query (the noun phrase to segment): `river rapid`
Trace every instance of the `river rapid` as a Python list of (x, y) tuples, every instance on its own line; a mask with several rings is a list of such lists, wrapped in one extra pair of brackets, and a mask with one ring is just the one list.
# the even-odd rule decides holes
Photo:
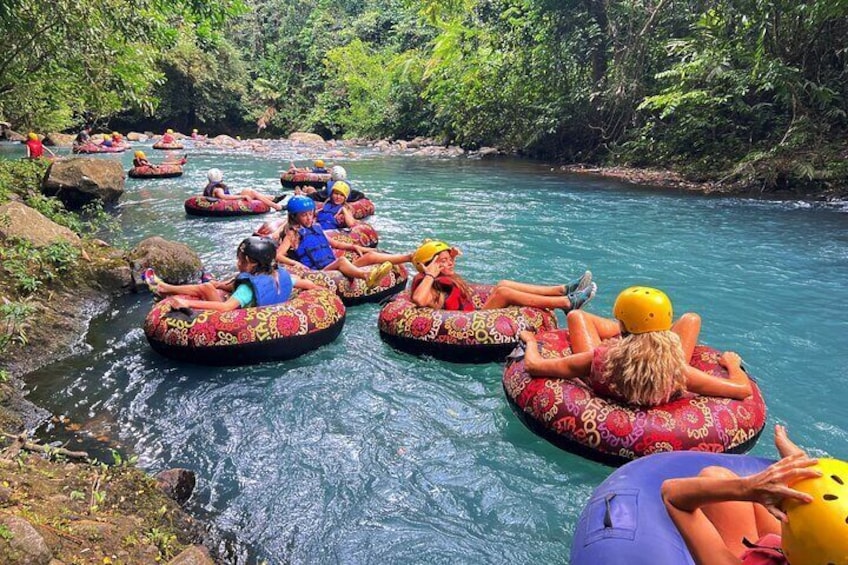
[[(350, 308), (339, 340), (291, 362), (232, 368), (212, 368), (177, 363), (156, 355), (140, 330), (152, 298), (145, 294), (118, 298), (106, 314), (95, 319), (78, 353), (26, 377), (31, 399), (96, 437), (119, 443), (149, 472), (181, 466), (196, 471), (199, 483), (188, 510), (208, 520), (229, 563), (492, 563), (567, 562), (575, 523), (591, 492), (612, 470), (557, 449), (529, 432), (510, 411), (501, 388), (502, 364), (468, 366), (415, 358), (392, 350), (378, 339), (376, 304)], [(774, 456), (772, 424), (786, 423), (791, 437), (814, 454), (848, 458), (848, 215), (842, 206), (717, 197), (645, 188), (555, 172), (543, 164), (518, 160), (431, 159), (373, 154), (364, 149), (342, 161), (354, 186), (373, 199), (378, 213), (371, 219), (386, 250), (411, 251), (426, 237), (442, 238), (463, 249), (457, 270), (472, 281), (489, 282), (507, 278), (557, 285), (590, 268), (601, 290), (587, 310), (609, 316), (616, 294), (628, 285), (643, 284), (665, 289), (677, 312), (696, 311), (704, 318), (702, 341), (717, 348), (737, 350), (759, 382), (769, 408), (769, 423), (753, 454)], [(228, 185), (280, 193), (279, 174), (298, 150), (282, 143), (264, 154), (188, 147), (187, 174), (177, 179), (141, 181), (129, 179), (118, 209), (124, 245), (155, 235), (184, 242), (197, 249), (209, 270), (222, 276), (235, 269), (235, 248), (264, 218), (221, 220), (186, 217), (182, 201), (202, 188), (208, 167), (221, 167)], [(144, 146), (149, 158), (157, 161), (163, 154)], [(133, 155), (99, 157), (121, 159), (127, 169)]]

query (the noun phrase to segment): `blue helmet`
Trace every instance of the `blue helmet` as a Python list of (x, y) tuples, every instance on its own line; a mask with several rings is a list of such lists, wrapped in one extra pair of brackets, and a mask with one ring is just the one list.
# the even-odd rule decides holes
[(315, 210), (315, 202), (309, 197), (301, 195), (297, 195), (290, 198), (287, 205), (287, 211), (291, 214), (298, 214), (303, 212), (307, 212)]

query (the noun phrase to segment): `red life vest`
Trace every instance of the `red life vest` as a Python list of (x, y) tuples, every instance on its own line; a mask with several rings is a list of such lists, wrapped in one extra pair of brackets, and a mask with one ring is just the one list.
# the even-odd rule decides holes
[(29, 149), (30, 154), (30, 158), (39, 158), (43, 156), (44, 152), (44, 148), (42, 142), (39, 140), (27, 140), (25, 144), (26, 144)]
[[(443, 307), (443, 309), (451, 311), (472, 311), (476, 310), (474, 303), (467, 297), (462, 292), (460, 288), (450, 277), (441, 276), (435, 278), (434, 283), (438, 286), (437, 290), (447, 293)], [(422, 282), (425, 276), (423, 273), (419, 273), (413, 279), (410, 292), (414, 293), (419, 284)]]

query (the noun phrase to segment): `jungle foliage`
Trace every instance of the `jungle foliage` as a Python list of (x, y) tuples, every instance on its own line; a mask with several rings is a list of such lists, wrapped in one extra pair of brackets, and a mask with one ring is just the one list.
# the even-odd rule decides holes
[(845, 178), (845, 144), (848, 104), (848, 0), (285, 0), (166, 1), (162, 0), (58, 1), (60, 8), (45, 15), (38, 6), (14, 0), (0, 7), (2, 25), (14, 48), (0, 58), (0, 118), (32, 127), (67, 127), (86, 114), (176, 125), (285, 134), (296, 129), (311, 130), (328, 137), (395, 137), (430, 136), (471, 147), (494, 145), (535, 156), (562, 160), (674, 167), (704, 178), (732, 178), (769, 188)]

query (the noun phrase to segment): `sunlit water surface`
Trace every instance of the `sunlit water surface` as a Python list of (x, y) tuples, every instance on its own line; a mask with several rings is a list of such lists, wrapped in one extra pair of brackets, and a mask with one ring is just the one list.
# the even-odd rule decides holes
[[(83, 352), (29, 376), (30, 399), (139, 455), (141, 466), (152, 472), (179, 465), (196, 471), (199, 481), (189, 509), (209, 519), (224, 552), (236, 563), (514, 563), (566, 562), (576, 521), (592, 490), (611, 470), (559, 450), (533, 435), (510, 413), (501, 388), (501, 364), (464, 366), (411, 357), (391, 350), (377, 337), (377, 304), (349, 309), (345, 328), (337, 342), (291, 362), (218, 369), (175, 363), (152, 352), (140, 328), (151, 303), (149, 294), (122, 298), (92, 324)], [(786, 423), (793, 438), (816, 453), (848, 457), (848, 320), (848, 215), (841, 207), (701, 196), (646, 189), (555, 173), (541, 164), (517, 161), (441, 160), (361, 154), (344, 161), (355, 185), (376, 202), (375, 225), (387, 250), (410, 250), (425, 237), (442, 237), (465, 250), (458, 267), (469, 279), (488, 283), (504, 277), (559, 284), (590, 267), (601, 289), (589, 310), (608, 315), (618, 290), (635, 283), (659, 286), (671, 295), (678, 313), (693, 309), (704, 317), (703, 341), (719, 348), (737, 350), (762, 386), (769, 408), (769, 426), (753, 453), (773, 456), (772, 423)], [(281, 146), (266, 154), (232, 153), (190, 147), (187, 175), (173, 180), (129, 181), (118, 211), (128, 246), (155, 234), (192, 245), (212, 271), (223, 274), (234, 269), (234, 248), (262, 219), (212, 220), (186, 217), (181, 203), (203, 186), (208, 167), (222, 167), (229, 185), (279, 192), (278, 174), (295, 152)], [(101, 157), (121, 159), (128, 168), (132, 155)]]

